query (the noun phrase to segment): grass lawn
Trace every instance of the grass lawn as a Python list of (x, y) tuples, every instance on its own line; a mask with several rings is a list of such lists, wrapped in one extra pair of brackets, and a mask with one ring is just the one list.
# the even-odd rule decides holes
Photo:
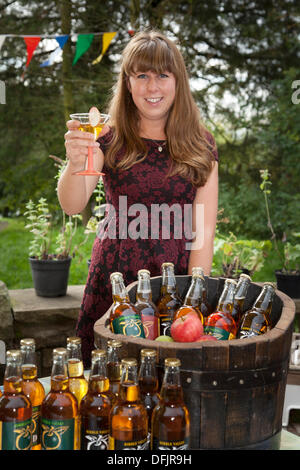
[[(30, 267), (28, 259), (28, 248), (32, 236), (30, 232), (24, 228), (26, 223), (21, 219), (0, 219), (0, 278), (6, 285), (8, 289), (19, 289), (33, 287)], [(69, 282), (70, 285), (85, 284), (88, 271), (87, 260), (90, 258), (94, 237), (92, 233), (88, 238), (86, 243), (80, 247), (80, 253), (73, 258), (70, 269)], [(74, 239), (75, 246), (85, 239), (84, 227), (79, 226)], [(53, 239), (55, 239), (59, 229), (53, 231)]]
[[(25, 224), (24, 220), (20, 218), (12, 219), (0, 219), (0, 279), (7, 285), (8, 289), (17, 289), (33, 287), (31, 272), (28, 259), (28, 248), (31, 238), (31, 234), (24, 228)], [(71, 264), (69, 280), (69, 285), (81, 284), (85, 284), (88, 271), (87, 261), (90, 257), (95, 234), (90, 234), (85, 244), (81, 246), (80, 251), (73, 259)], [(280, 268), (280, 262), (276, 253), (272, 251), (269, 255), (263, 268), (258, 272), (254, 274), (252, 278), (254, 282), (271, 281), (275, 281), (275, 277), (274, 273), (275, 269)], [(86, 237), (83, 226), (79, 226), (74, 241), (75, 245), (81, 243)], [(58, 232), (58, 228), (53, 234), (54, 241)]]

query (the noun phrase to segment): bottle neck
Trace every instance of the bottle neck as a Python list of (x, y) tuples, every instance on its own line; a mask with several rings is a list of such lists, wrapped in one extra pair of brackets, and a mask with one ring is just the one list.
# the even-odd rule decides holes
[(120, 391), (119, 396), (121, 401), (128, 402), (136, 402), (140, 400), (140, 396), (137, 375), (137, 370), (136, 366), (122, 367), (122, 372), (120, 386)]
[(21, 347), (22, 364), (21, 368), (22, 372), (22, 376), (23, 380), (34, 380), (38, 377), (37, 376), (36, 353), (34, 348)]
[(109, 380), (107, 374), (106, 358), (98, 358), (92, 361), (92, 364), (89, 379), (89, 391), (93, 393), (101, 393), (109, 391)]
[(11, 360), (7, 360), (7, 363), (5, 371), (4, 380), (4, 392), (8, 394), (17, 394), (22, 392), (22, 381), (21, 362), (19, 361)]
[(162, 293), (177, 293), (176, 279), (175, 277), (174, 270), (172, 267), (168, 266), (169, 267), (164, 268), (162, 272)]
[(233, 309), (234, 298), (235, 292), (235, 285), (233, 284), (227, 284), (224, 289), (220, 297), (217, 308), (217, 311), (220, 312), (231, 314)]
[(140, 367), (139, 372), (138, 378), (141, 392), (144, 393), (149, 393), (153, 392), (153, 393), (157, 392), (158, 388), (158, 382), (156, 368), (155, 358), (146, 356), (142, 358)]
[(239, 299), (241, 298), (245, 298), (246, 295), (251, 281), (247, 279), (242, 279), (244, 280), (239, 281), (235, 292), (235, 298)]
[(169, 366), (171, 367), (166, 367), (165, 371), (161, 390), (160, 394), (162, 399), (166, 402), (171, 402), (182, 401), (183, 397), (183, 394), (180, 381), (180, 372), (179, 367)]
[(266, 314), (270, 314), (271, 312), (272, 305), (274, 293), (274, 289), (270, 286), (264, 286), (260, 294), (255, 302), (254, 307), (256, 310), (265, 312)]
[(81, 343), (73, 343), (71, 342), (67, 344), (67, 353), (68, 361), (67, 365), (68, 373), (69, 377), (74, 378), (83, 376), (84, 370), (81, 351)]
[(137, 301), (146, 302), (151, 302), (152, 300), (152, 294), (150, 280), (150, 276), (143, 274), (144, 275), (139, 275), (138, 279), (138, 283), (136, 295), (136, 299)]
[(124, 282), (121, 280), (115, 280), (112, 284), (112, 297), (114, 302), (119, 302), (117, 303), (124, 302), (129, 302), (129, 296), (126, 290)]
[(56, 357), (58, 358), (54, 358), (52, 367), (51, 378), (51, 390), (56, 392), (59, 391), (66, 391), (68, 390), (69, 382), (66, 362), (64, 357)]
[(191, 284), (187, 293), (184, 301), (185, 305), (190, 305), (194, 306), (199, 305), (202, 299), (203, 295), (203, 283), (201, 279), (202, 278), (196, 277), (194, 279), (193, 277)]

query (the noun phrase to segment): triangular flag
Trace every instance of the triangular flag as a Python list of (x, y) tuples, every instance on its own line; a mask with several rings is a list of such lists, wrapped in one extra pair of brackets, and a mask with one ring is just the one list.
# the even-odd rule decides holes
[(101, 54), (91, 63), (94, 65), (100, 62), (102, 59), (112, 40), (116, 34), (116, 32), (108, 32), (110, 33), (105, 33), (103, 34), (102, 45), (102, 50)]
[(72, 65), (75, 65), (79, 58), (87, 51), (91, 44), (93, 40), (94, 36), (94, 34), (79, 34), (77, 39), (75, 55)]
[(26, 44), (27, 50), (27, 59), (26, 66), (27, 68), (29, 64), (33, 55), (34, 51), (36, 48), (41, 38), (39, 37), (23, 37), (24, 40)]
[(55, 38), (59, 45), (59, 47), (54, 50), (49, 56), (48, 59), (41, 64), (39, 65), (42, 67), (49, 66), (53, 64), (55, 60), (60, 54), (60, 53), (66, 42), (69, 36), (70, 35), (61, 35), (63, 36), (58, 36)]
[(5, 39), (6, 37), (6, 35), (0, 35), (0, 51), (2, 47)]

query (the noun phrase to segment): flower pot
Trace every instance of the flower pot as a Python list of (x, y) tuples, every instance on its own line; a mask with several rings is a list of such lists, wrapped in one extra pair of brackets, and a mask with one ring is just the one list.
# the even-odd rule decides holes
[(32, 258), (29, 258), (31, 269), (34, 287), (37, 295), (43, 297), (57, 297), (66, 295), (67, 288), (68, 284), (69, 272), (72, 257), (58, 260), (40, 260)]
[(276, 270), (275, 273), (276, 278), (277, 282), (277, 286), (278, 290), (282, 291), (290, 297), (295, 299), (300, 298), (300, 273), (291, 274), (285, 273), (284, 273), (280, 270)]

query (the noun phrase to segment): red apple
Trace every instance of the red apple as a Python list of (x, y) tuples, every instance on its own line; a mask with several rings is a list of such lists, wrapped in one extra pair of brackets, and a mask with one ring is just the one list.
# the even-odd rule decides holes
[(205, 334), (201, 336), (197, 341), (197, 342), (204, 341), (210, 341), (208, 340), (218, 341), (216, 337), (213, 336), (208, 334)]
[(198, 340), (202, 336), (204, 331), (202, 323), (200, 319), (196, 313), (189, 313), (182, 316), (177, 319), (172, 323), (171, 328), (171, 335), (175, 342), (194, 342)]

